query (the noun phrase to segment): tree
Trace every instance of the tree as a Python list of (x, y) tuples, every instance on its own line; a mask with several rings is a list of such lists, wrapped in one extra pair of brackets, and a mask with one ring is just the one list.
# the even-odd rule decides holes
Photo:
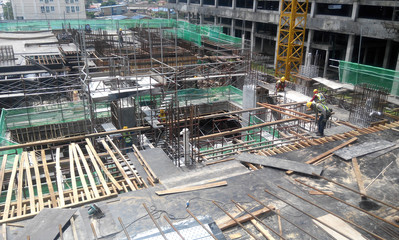
[(3, 5), (3, 10), (4, 18), (7, 20), (12, 20), (14, 19), (12, 7), (11, 2), (7, 2), (7, 3)]
[(114, 1), (116, 0), (109, 0), (109, 1), (102, 3), (101, 6), (107, 6), (116, 5), (118, 4)]

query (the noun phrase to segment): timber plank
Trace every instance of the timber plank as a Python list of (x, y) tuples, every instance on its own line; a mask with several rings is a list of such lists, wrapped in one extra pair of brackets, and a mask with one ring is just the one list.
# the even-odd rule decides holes
[(60, 148), (57, 148), (56, 151), (56, 169), (55, 167), (56, 172), (56, 176), (57, 184), (59, 199), (60, 204), (58, 205), (61, 207), (63, 207), (65, 204), (62, 182), (62, 174), (60, 164)]
[(17, 210), (16, 208), (17, 213), (17, 217), (22, 215), (22, 199), (23, 181), (23, 174), (24, 164), (26, 157), (26, 152), (23, 152), (21, 156), (21, 158), (18, 173), (18, 179), (17, 194), (16, 199), (17, 197)]
[[(334, 152), (337, 150), (342, 148), (356, 141), (358, 138), (355, 137), (343, 143), (338, 146), (331, 149), (309, 160), (304, 163), (311, 164), (312, 164)], [(291, 174), (294, 172), (292, 171), (287, 171), (286, 174)]]
[(359, 166), (356, 157), (354, 157), (353, 159), (352, 157), (352, 162), (353, 168), (356, 178), (359, 189), (359, 191), (364, 197), (366, 194), (366, 192), (363, 181)]
[(44, 150), (41, 150), (41, 154), (43, 167), (45, 175), (46, 180), (48, 187), (51, 198), (52, 207), (54, 208), (57, 207), (57, 203), (53, 187), (52, 182), (50, 177), (46, 159), (45, 152)]
[(10, 177), (7, 193), (6, 199), (3, 216), (2, 221), (7, 220), (9, 215), (10, 209), (11, 200), (12, 196), (14, 183), (17, 170), (19, 155), (16, 155), (14, 159), (13, 167), (12, 169), (12, 173)]
[(77, 203), (79, 200), (79, 195), (78, 195), (76, 179), (75, 172), (74, 162), (74, 158), (73, 151), (71, 143), (68, 147), (69, 149), (70, 167), (70, 172), (72, 184), (73, 196), (73, 203)]
[(26, 177), (28, 184), (29, 197), (30, 203), (30, 209), (31, 213), (35, 213), (36, 212), (35, 199), (34, 195), (35, 197), (33, 186), (31, 173), (28, 158), (28, 153), (26, 152), (22, 153), (25, 154), (27, 160), (25, 164), (26, 170)]
[[(1, 163), (0, 178), (0, 189), (2, 189), (2, 188), (4, 177), (5, 168), (8, 156), (8, 154), (6, 154), (3, 156), (2, 165)], [(1, 190), (0, 192), (0, 197), (1, 195)]]
[(113, 143), (112, 139), (108, 136), (107, 137), (107, 138), (112, 147), (114, 148), (120, 157), (125, 163), (129, 169), (133, 174), (136, 178), (140, 186), (141, 185), (143, 184), (140, 179), (138, 175), (137, 175), (135, 171), (131, 166), (125, 157), (121, 152), (117, 146)]
[(102, 138), (101, 142), (106, 150), (107, 150), (114, 162), (118, 168), (122, 175), (125, 179), (132, 191), (134, 191), (136, 190), (134, 186), (127, 175), (123, 168), (112, 151), (109, 147), (107, 143)]
[(224, 186), (228, 185), (227, 184), (227, 181), (221, 181), (219, 182), (206, 184), (194, 186), (179, 188), (174, 188), (166, 190), (160, 191), (159, 191), (154, 192), (159, 196), (171, 194), (186, 192), (199, 190), (217, 187)]
[[(312, 221), (336, 239), (342, 240), (344, 239), (348, 239), (347, 236), (351, 239), (362, 240), (366, 240), (359, 232), (354, 229), (348, 224), (342, 220), (330, 214), (328, 214), (321, 217), (317, 218), (320, 222), (313, 220)], [(345, 233), (344, 237), (341, 233)]]
[(91, 172), (91, 170), (87, 163), (86, 159), (79, 145), (77, 144), (75, 144), (75, 146), (77, 150), (83, 164), (86, 171), (86, 173), (89, 179), (90, 184), (94, 193), (94, 197), (97, 198), (101, 197), (100, 196), (98, 190), (96, 186), (96, 183)]
[[(233, 227), (237, 225), (237, 223), (233, 220), (231, 219), (224, 223), (218, 224), (217, 224), (220, 229), (221, 230), (223, 231), (231, 227)], [(256, 211), (252, 212), (252, 215), (257, 216), (257, 217), (265, 213), (267, 213), (275, 209), (275, 207), (271, 205), (269, 205), (267, 209), (266, 207)], [(249, 213), (235, 219), (239, 222), (242, 223), (252, 220), (250, 219), (254, 219)]]
[(38, 211), (39, 211), (44, 208), (44, 203), (43, 199), (41, 182), (39, 169), (38, 167), (38, 163), (36, 158), (35, 151), (32, 151), (30, 152), (32, 161), (34, 168), (36, 184), (38, 198), (39, 206)]
[(80, 179), (81, 179), (82, 185), (84, 190), (84, 194), (85, 194), (87, 199), (90, 200), (92, 199), (91, 195), (88, 189), (88, 188), (83, 171), (82, 170), (79, 159), (75, 145), (75, 143), (72, 143), (72, 147), (74, 158), (76, 164)]
[(155, 173), (153, 172), (151, 168), (142, 155), (135, 145), (133, 144), (132, 146), (135, 152), (140, 158), (143, 164), (144, 164), (143, 167), (148, 170), (155, 183), (159, 182), (159, 180)]
[(111, 192), (106, 182), (106, 181), (103, 176), (101, 170), (98, 165), (93, 154), (90, 149), (88, 145), (85, 145), (85, 147), (90, 157), (90, 159), (94, 167), (98, 177), (99, 178), (102, 185), (105, 190), (106, 195), (110, 195), (111, 193)]
[(86, 142), (98, 163), (106, 175), (111, 181), (114, 185), (119, 191), (123, 190), (122, 186), (118, 183), (112, 175), (105, 166), (101, 160), (99, 156), (95, 150), (94, 147), (91, 142), (90, 139), (86, 138)]

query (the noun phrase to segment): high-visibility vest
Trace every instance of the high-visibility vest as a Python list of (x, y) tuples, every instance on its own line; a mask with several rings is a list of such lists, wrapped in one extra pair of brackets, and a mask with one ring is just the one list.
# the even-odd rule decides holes
[(316, 102), (322, 103), (324, 106), (326, 103), (326, 99), (323, 93), (317, 93), (316, 96), (318, 97), (314, 100), (316, 100)]

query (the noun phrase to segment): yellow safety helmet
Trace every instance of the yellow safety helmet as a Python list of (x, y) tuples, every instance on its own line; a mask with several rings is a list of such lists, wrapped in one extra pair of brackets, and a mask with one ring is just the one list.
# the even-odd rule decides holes
[(166, 111), (164, 109), (160, 109), (160, 113), (164, 113)]
[(314, 89), (313, 92), (314, 93), (318, 93), (318, 89)]
[(309, 108), (311, 108), (312, 104), (312, 102), (307, 102), (306, 106)]
[(119, 31), (122, 31), (122, 28), (120, 28)]
[(127, 129), (128, 127), (127, 126), (123, 126), (123, 129)]
[(284, 77), (283, 77), (279, 80), (282, 82), (284, 82), (286, 78)]

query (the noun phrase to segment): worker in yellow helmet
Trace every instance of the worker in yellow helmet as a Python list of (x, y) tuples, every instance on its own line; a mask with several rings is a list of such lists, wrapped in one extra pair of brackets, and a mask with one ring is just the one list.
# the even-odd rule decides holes
[[(323, 137), (324, 135), (324, 129), (328, 120), (332, 114), (332, 109), (329, 108), (325, 105), (321, 103), (309, 102), (305, 105), (310, 109), (313, 110), (316, 114), (316, 118), (318, 127), (318, 131), (315, 135)], [(319, 119), (318, 116), (318, 115), (320, 115)]]
[(118, 38), (120, 46), (122, 47), (123, 45), (123, 32), (122, 28), (119, 28), (118, 34)]
[[(133, 133), (129, 132), (123, 132), (122, 134), (125, 145), (126, 150), (127, 148), (126, 152), (130, 152), (130, 150), (132, 146), (132, 141), (133, 139), (131, 134)], [(123, 126), (123, 129), (128, 129), (128, 127), (127, 126)]]
[(316, 102), (322, 103), (322, 104), (326, 105), (326, 99), (323, 93), (319, 92), (318, 89), (314, 89), (313, 91), (314, 95), (310, 101), (311, 102), (315, 101)]
[(166, 114), (164, 109), (160, 109), (160, 112), (158, 116), (159, 116), (159, 121), (161, 122), (165, 122), (166, 120)]
[(276, 92), (284, 92), (286, 85), (286, 81), (285, 83), (286, 78), (284, 76), (282, 77), (280, 78), (282, 79), (277, 80), (276, 85)]

